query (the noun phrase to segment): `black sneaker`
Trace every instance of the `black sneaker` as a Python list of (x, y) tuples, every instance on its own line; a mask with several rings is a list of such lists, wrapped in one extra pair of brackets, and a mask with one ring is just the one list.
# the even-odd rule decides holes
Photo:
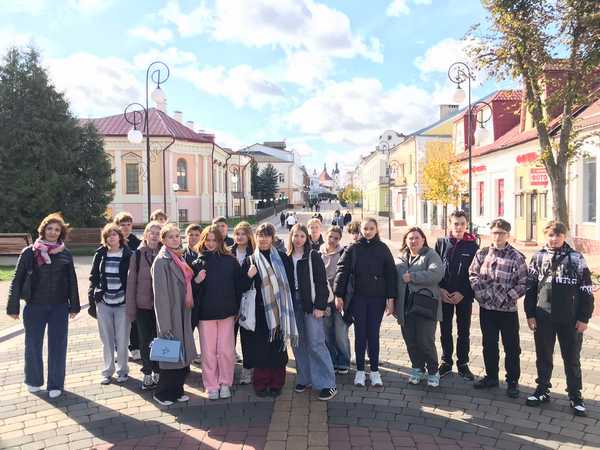
[(550, 397), (548, 389), (544, 388), (538, 387), (535, 392), (531, 395), (527, 397), (526, 401), (526, 405), (532, 407), (539, 407), (542, 403), (546, 403), (550, 401)]
[(572, 409), (575, 416), (581, 417), (585, 417), (587, 416), (586, 409), (583, 399), (581, 397), (577, 397), (570, 400), (570, 406)]
[(473, 381), (475, 378), (474, 374), (469, 369), (468, 365), (465, 364), (458, 367), (458, 372), (459, 376), (465, 380), (469, 381)]
[(326, 388), (321, 390), (318, 396), (319, 400), (325, 401), (329, 400), (333, 398), (337, 395), (337, 388), (333, 387), (335, 388)]
[(307, 386), (306, 385), (298, 384), (295, 387), (295, 392), (300, 393), (304, 392), (305, 391)]
[(269, 393), (271, 397), (273, 397), (275, 398), (281, 395), (282, 389), (275, 389), (271, 388)]
[(518, 398), (520, 394), (520, 389), (519, 391), (518, 383), (514, 382), (509, 382), (506, 391), (506, 395), (511, 398)]
[(341, 375), (345, 375), (349, 373), (349, 368), (336, 368), (335, 371), (336, 373)]
[(442, 378), (452, 372), (452, 366), (449, 364), (445, 362), (443, 362), (439, 367), (439, 372), (440, 378)]
[(487, 376), (485, 376), (485, 377), (475, 382), (473, 385), (475, 389), (485, 389), (497, 387), (499, 386), (499, 381), (498, 379), (494, 379)]

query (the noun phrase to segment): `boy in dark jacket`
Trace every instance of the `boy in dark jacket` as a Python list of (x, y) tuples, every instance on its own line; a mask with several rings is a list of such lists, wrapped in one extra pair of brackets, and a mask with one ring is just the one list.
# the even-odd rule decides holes
[(537, 381), (537, 389), (526, 401), (527, 406), (537, 406), (550, 400), (549, 390), (553, 366), (553, 356), (556, 338), (558, 337), (567, 381), (567, 390), (573, 412), (576, 416), (586, 416), (586, 408), (581, 395), (582, 383), (580, 354), (583, 336), (594, 307), (590, 271), (581, 253), (574, 250), (565, 242), (567, 230), (565, 225), (552, 220), (545, 228), (546, 245), (533, 256), (530, 262), (526, 296), (524, 305), (529, 327), (534, 333), (536, 351)]
[(453, 318), (456, 313), (458, 334), (456, 351), (458, 372), (461, 377), (472, 382), (474, 377), (468, 366), (470, 345), (470, 331), (473, 297), (473, 291), (470, 285), (468, 270), (479, 247), (474, 236), (466, 232), (468, 223), (466, 212), (457, 209), (449, 217), (450, 232), (449, 236), (437, 240), (435, 247), (444, 264), (444, 277), (440, 285), (442, 304), (443, 319), (441, 323), (441, 342), (443, 353), (442, 362), (439, 368), (440, 377), (443, 377), (451, 372), (453, 363), (452, 357), (454, 349), (452, 333)]

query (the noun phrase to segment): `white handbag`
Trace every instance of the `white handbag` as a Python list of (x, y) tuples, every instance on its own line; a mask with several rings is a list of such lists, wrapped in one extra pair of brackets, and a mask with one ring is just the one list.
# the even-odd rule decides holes
[(240, 326), (247, 330), (251, 331), (255, 331), (256, 319), (255, 308), (255, 304), (256, 290), (253, 281), (250, 288), (250, 289), (242, 294), (239, 313), (239, 317), (238, 322)]

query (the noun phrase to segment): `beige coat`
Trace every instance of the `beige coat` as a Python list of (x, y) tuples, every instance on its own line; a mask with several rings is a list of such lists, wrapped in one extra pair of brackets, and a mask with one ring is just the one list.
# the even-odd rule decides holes
[(189, 366), (196, 355), (196, 351), (191, 322), (192, 310), (185, 307), (186, 284), (183, 274), (179, 268), (174, 262), (164, 246), (159, 252), (151, 268), (154, 299), (154, 307), (156, 315), (158, 336), (162, 336), (170, 332), (178, 340), (184, 344), (184, 361), (180, 363), (160, 363), (160, 369), (179, 369)]

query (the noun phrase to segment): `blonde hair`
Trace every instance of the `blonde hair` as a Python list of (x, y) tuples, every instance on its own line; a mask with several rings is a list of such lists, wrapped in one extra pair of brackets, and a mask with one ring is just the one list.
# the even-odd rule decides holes
[(322, 222), (317, 218), (312, 218), (307, 222), (306, 227), (309, 228), (310, 228), (311, 225), (316, 224), (321, 228), (322, 228)]
[(160, 233), (160, 239), (163, 244), (164, 244), (167, 236), (171, 231), (176, 231), (180, 234), (180, 231), (177, 225), (173, 223), (168, 223), (163, 226), (162, 227)]
[(234, 227), (233, 232), (234, 236), (237, 231), (241, 231), (245, 233), (248, 239), (248, 244), (252, 252), (256, 248), (256, 244), (255, 239), (251, 225), (245, 221), (241, 221)]
[(152, 228), (157, 227), (159, 228), (159, 232), (162, 227), (158, 221), (150, 221), (145, 227), (143, 234), (143, 241), (147, 243), (147, 237)]

